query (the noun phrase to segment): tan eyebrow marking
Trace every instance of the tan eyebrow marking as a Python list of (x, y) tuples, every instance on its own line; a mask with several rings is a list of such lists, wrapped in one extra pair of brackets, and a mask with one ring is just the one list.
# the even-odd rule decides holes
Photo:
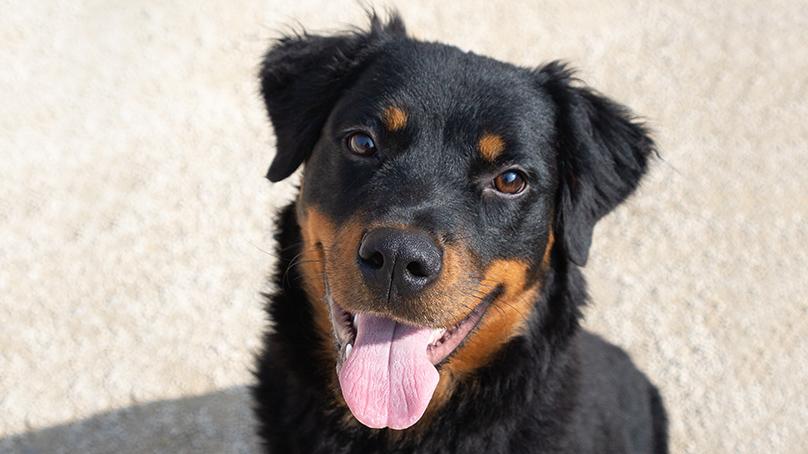
[(386, 128), (390, 131), (397, 131), (404, 128), (406, 126), (408, 117), (406, 112), (399, 107), (389, 106), (383, 110), (383, 121)]
[(488, 161), (493, 161), (505, 150), (505, 140), (499, 135), (491, 133), (486, 133), (478, 140), (478, 148), (481, 155)]

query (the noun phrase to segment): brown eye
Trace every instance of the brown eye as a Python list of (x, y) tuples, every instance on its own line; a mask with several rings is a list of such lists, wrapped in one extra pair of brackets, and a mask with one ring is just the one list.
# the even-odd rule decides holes
[(372, 138), (366, 134), (362, 133), (352, 133), (347, 139), (347, 145), (352, 153), (362, 156), (372, 156), (376, 151), (376, 146)]
[(502, 173), (495, 178), (493, 183), (496, 190), (499, 192), (506, 194), (517, 194), (522, 192), (527, 186), (525, 179), (519, 170), (509, 170)]

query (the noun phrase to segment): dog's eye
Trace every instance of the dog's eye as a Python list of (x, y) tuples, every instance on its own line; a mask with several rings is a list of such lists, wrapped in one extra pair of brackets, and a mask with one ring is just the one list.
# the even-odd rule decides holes
[(348, 136), (347, 141), (347, 145), (352, 153), (362, 156), (372, 156), (376, 151), (376, 146), (372, 138), (366, 134), (357, 132)]
[(524, 176), (520, 171), (511, 169), (513, 170), (507, 170), (496, 177), (493, 182), (494, 188), (499, 192), (506, 194), (511, 194), (513, 195), (521, 193), (526, 188), (527, 184)]

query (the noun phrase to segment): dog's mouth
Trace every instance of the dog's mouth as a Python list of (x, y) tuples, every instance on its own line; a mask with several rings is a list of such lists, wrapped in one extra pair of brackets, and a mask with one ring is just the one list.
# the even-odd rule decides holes
[[(449, 328), (432, 329), (419, 327), (389, 320), (402, 326), (408, 326), (416, 330), (430, 331), (429, 341), (426, 347), (426, 353), (429, 360), (434, 366), (438, 367), (461, 345), (481, 319), (490, 302), (488, 297), (476, 306), (464, 319)], [(329, 296), (328, 301), (330, 308), (335, 335), (340, 353), (338, 361), (338, 368), (350, 355), (357, 336), (357, 321), (367, 317), (386, 318), (368, 313), (353, 313), (346, 310), (337, 304)]]
[(485, 298), (464, 318), (453, 326), (438, 329), (413, 325), (400, 322), (379, 314), (366, 312), (354, 313), (345, 309), (333, 300), (326, 281), (326, 298), (330, 309), (331, 319), (338, 350), (338, 356), (336, 368), (343, 397), (354, 416), (362, 423), (371, 428), (405, 429), (413, 425), (421, 418), (431, 399), (439, 380), (438, 368), (461, 346), (481, 320), (497, 293), (493, 292)]

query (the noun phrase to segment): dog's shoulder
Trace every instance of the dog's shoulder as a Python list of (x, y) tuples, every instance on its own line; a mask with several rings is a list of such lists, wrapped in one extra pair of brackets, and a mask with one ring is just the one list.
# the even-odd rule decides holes
[(664, 447), (664, 426), (665, 416), (659, 392), (644, 374), (640, 371), (626, 352), (619, 347), (588, 331), (580, 330), (575, 341), (578, 352), (580, 379), (574, 425), (578, 442), (588, 444), (580, 447), (581, 451), (628, 452), (661, 452), (659, 446)]

